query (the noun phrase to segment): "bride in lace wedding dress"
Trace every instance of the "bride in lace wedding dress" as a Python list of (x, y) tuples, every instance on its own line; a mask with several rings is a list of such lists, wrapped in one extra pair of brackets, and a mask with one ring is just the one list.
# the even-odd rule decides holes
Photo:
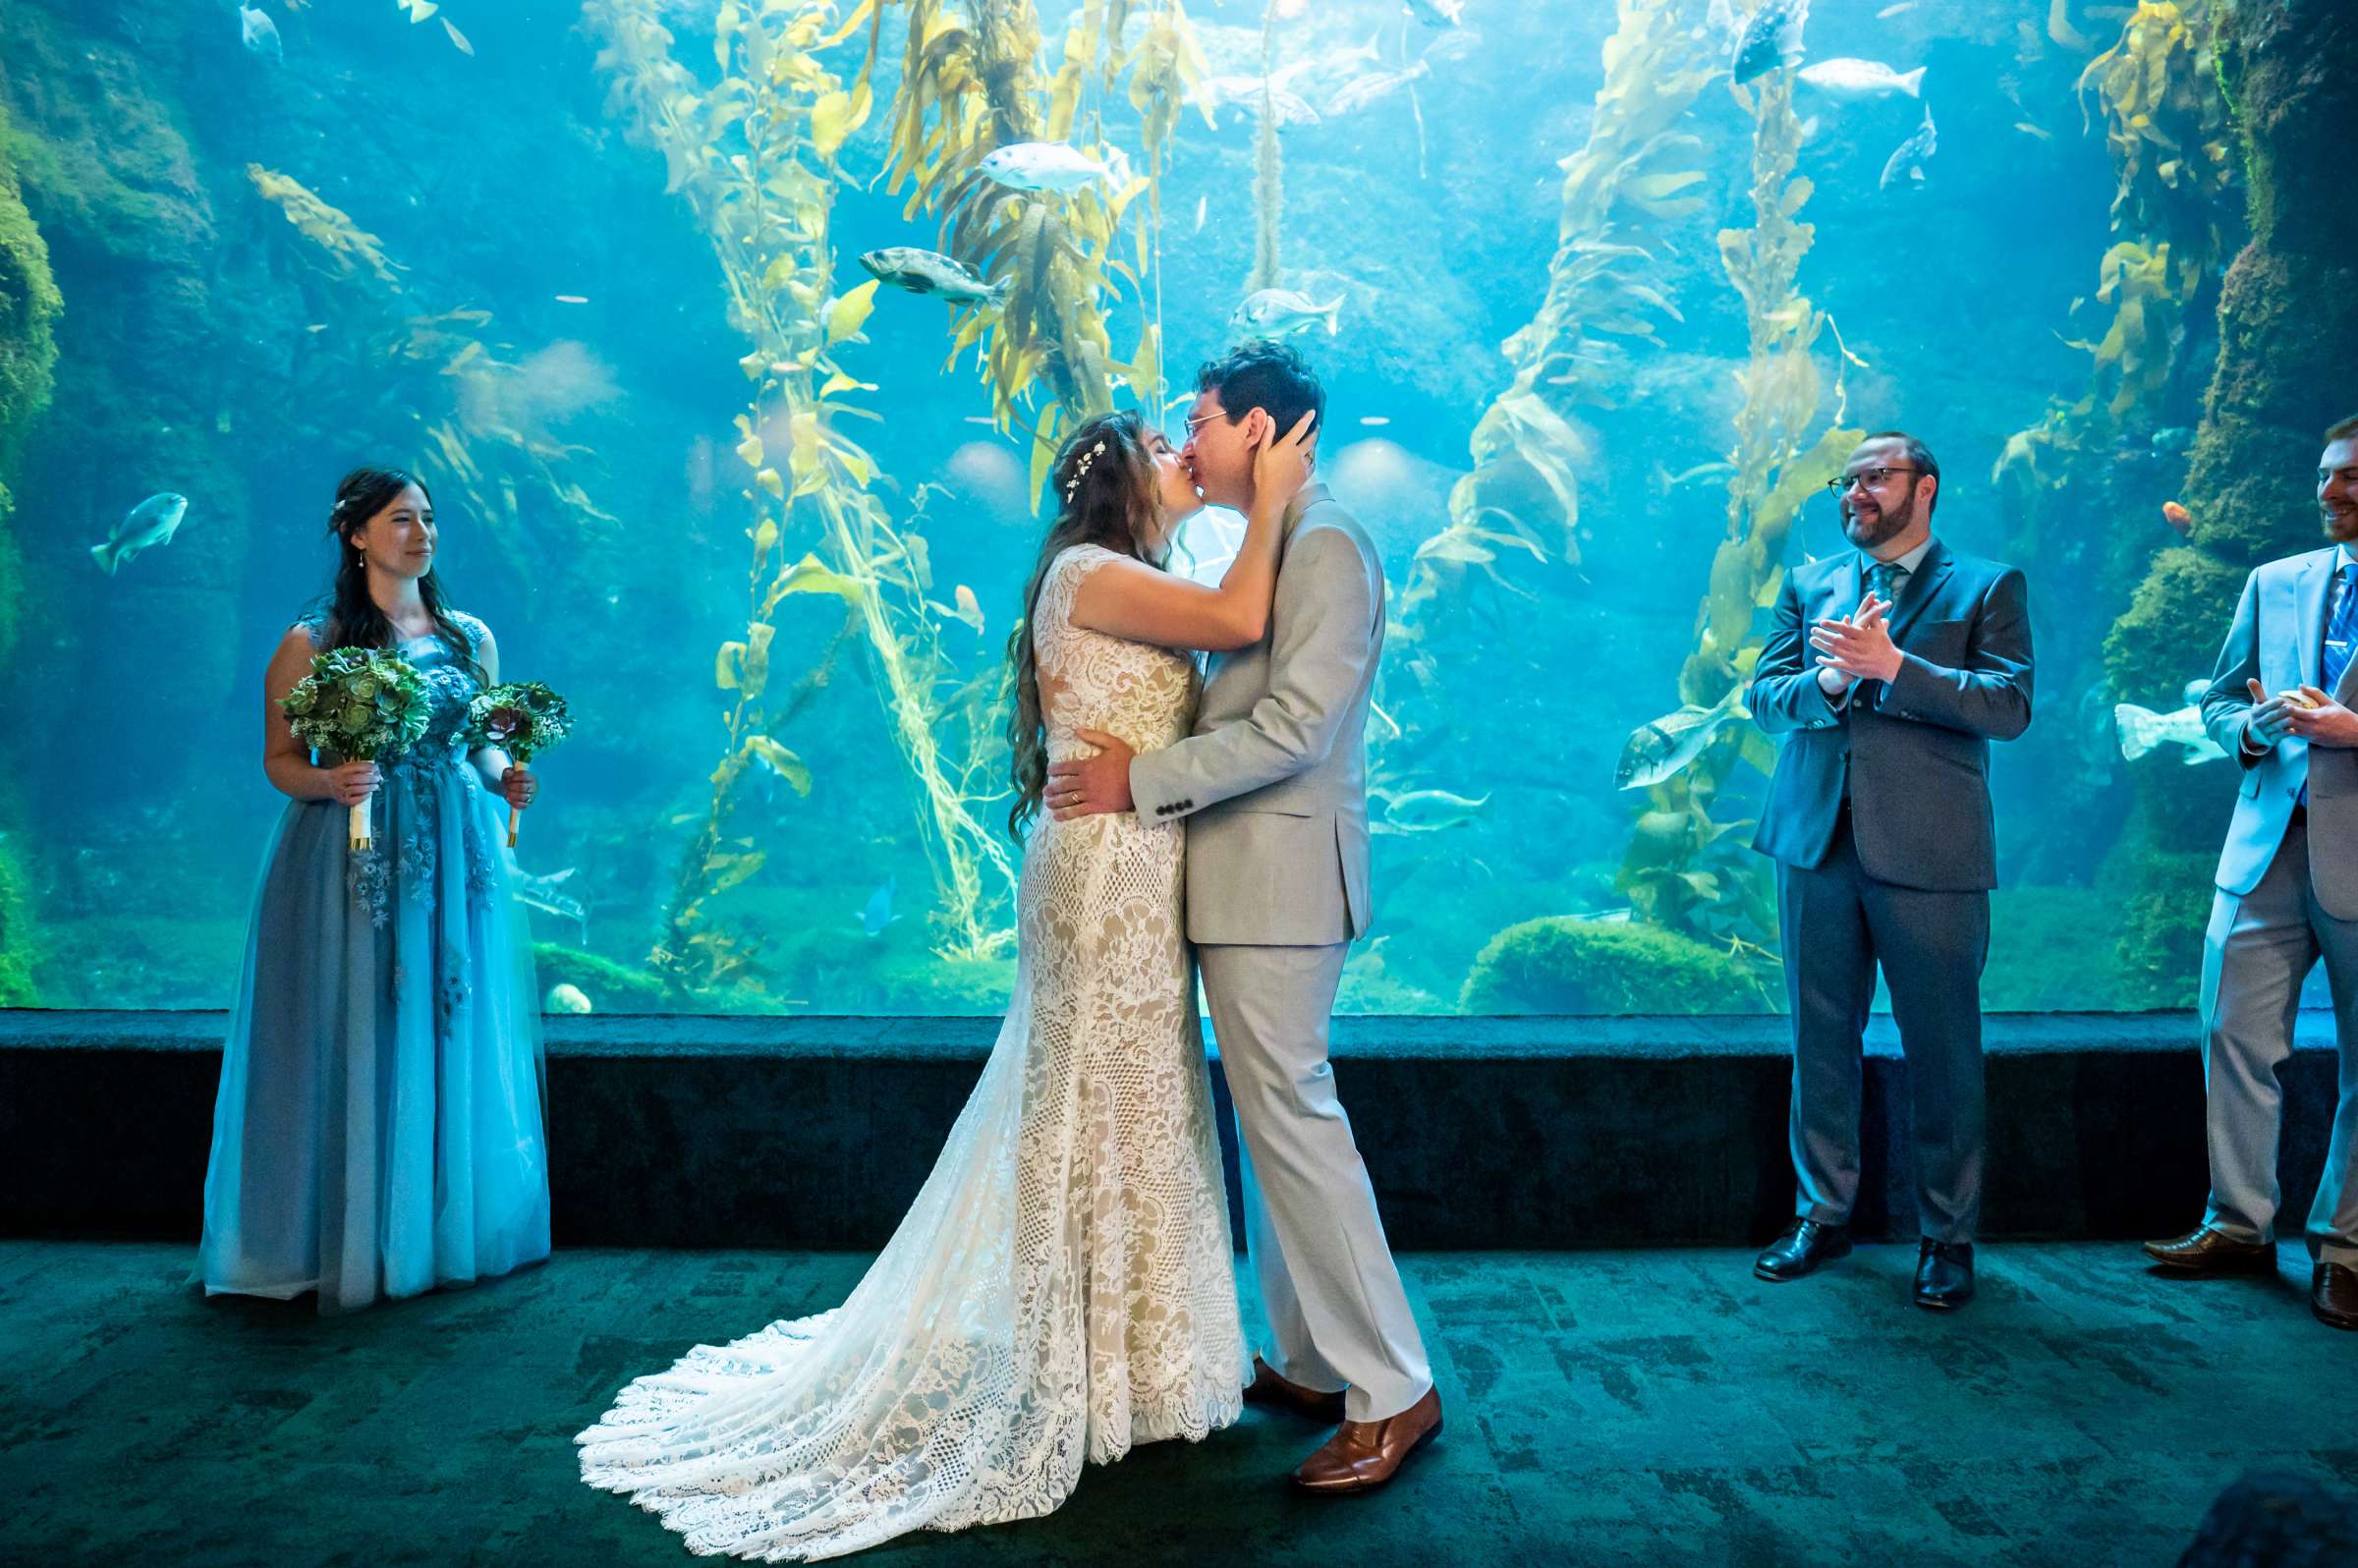
[(980, 1080), (913, 1206), (848, 1301), (818, 1316), (775, 1322), (727, 1346), (697, 1346), (667, 1372), (638, 1378), (578, 1441), (583, 1479), (659, 1515), (693, 1551), (777, 1561), (838, 1556), (920, 1528), (943, 1531), (1047, 1514), (1074, 1489), (1084, 1463), (1115, 1461), (1136, 1443), (1204, 1435), (1237, 1419), (1247, 1372), (1219, 1155), (1181, 907), (1183, 825), (1099, 814), (1059, 822), (1037, 812), (1048, 761), (1091, 753), (1082, 731), (1109, 734), (1146, 753), (1186, 736), (1199, 693), (1196, 665), (1180, 648), (1237, 648), (1261, 640), (1269, 610), (1283, 510), (1307, 476), (1310, 433), (1260, 430), (1255, 499), (1239, 553), (1216, 589), (1157, 569), (1179, 522), (1202, 504), (1172, 446), (1125, 411), (1086, 421), (1062, 450), (1051, 479), (1062, 504), (1030, 585), (1030, 613), (1011, 649), (1018, 675), (1014, 830), (1028, 833), (1017, 900), (1019, 962), (1011, 1007)]

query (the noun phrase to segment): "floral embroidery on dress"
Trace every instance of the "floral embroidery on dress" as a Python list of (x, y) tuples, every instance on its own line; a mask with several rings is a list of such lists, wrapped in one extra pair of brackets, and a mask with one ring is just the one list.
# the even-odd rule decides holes
[[(418, 639), (397, 650), (420, 669), (429, 704), (428, 725), (420, 741), (406, 751), (378, 759), (382, 784), (372, 810), (381, 833), (373, 848), (351, 856), (346, 872), (352, 901), (379, 928), (390, 924), (395, 900), (433, 902), (442, 846), (442, 799), (452, 774), (469, 765), (459, 740), (471, 701), (482, 690), (475, 672), (438, 639)], [(472, 812), (464, 821), (464, 895), (472, 907), (482, 907), (499, 890), (499, 868)], [(327, 610), (315, 608), (295, 622), (318, 648), (327, 644)], [(471, 654), (479, 650), (488, 632), (479, 619), (454, 611), (452, 618), (469, 639)], [(472, 790), (475, 781), (461, 778), (457, 787)]]

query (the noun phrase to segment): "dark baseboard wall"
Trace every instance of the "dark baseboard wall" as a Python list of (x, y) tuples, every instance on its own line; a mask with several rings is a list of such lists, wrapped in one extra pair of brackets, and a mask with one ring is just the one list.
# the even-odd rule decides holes
[[(1781, 1228), (1793, 1206), (1786, 1140), (1790, 1054), (1782, 1018), (1363, 1018), (1337, 1021), (1334, 1072), (1394, 1245), (1407, 1251), (1757, 1243)], [(878, 1248), (922, 1184), (998, 1032), (995, 1018), (771, 1018), (599, 1015), (547, 1020), (554, 1229), (558, 1246)], [(2175, 1233), (2199, 1221), (2207, 1184), (2202, 1071), (2189, 1013), (1993, 1015), (1988, 1025), (1989, 1160), (1983, 1230), (1988, 1237), (2128, 1238)], [(195, 1239), (226, 1014), (0, 1011), (0, 1236)], [(1915, 1234), (1907, 1076), (1888, 1018), (1876, 1019), (1864, 1066), (1862, 1233), (1905, 1240)], [(2282, 1233), (2297, 1236), (2323, 1163), (2337, 1076), (2330, 1014), (2303, 1015), (2295, 1056), (2283, 1067)], [(1216, 1060), (1213, 1082), (1234, 1187), (1233, 1128)]]

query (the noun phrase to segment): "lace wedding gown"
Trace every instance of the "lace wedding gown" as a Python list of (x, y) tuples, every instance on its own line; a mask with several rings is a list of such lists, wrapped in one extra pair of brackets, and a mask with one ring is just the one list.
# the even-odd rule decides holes
[[(597, 1425), (579, 1434), (583, 1480), (658, 1514), (698, 1553), (795, 1561), (844, 1554), (919, 1528), (943, 1531), (1047, 1514), (1073, 1490), (1085, 1462), (1111, 1462), (1139, 1441), (1202, 1437), (1239, 1417), (1245, 1361), (1217, 1143), (1181, 913), (1182, 824), (1147, 824), (1126, 813), (1038, 822), (1028, 842), (1018, 893), (1019, 964), (1011, 1007), (980, 1081), (913, 1207), (847, 1302), (815, 1316), (774, 1323), (726, 1347), (699, 1346), (666, 1372), (637, 1379)], [(1077, 727), (1109, 731), (1143, 753), (1186, 735), (1198, 693), (1193, 663), (1180, 655), (1073, 627), (1068, 616), (1079, 582), (1112, 552), (1077, 545), (1052, 562), (1036, 609), (1036, 650), (1051, 757), (1085, 754)]]

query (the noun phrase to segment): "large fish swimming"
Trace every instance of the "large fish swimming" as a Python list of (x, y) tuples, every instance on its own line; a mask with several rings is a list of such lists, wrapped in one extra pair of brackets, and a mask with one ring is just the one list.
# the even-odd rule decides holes
[[(1264, 95), (1264, 79), (1252, 76), (1218, 76), (1205, 79), (1196, 85), (1195, 100), (1215, 117), (1220, 109), (1234, 104), (1250, 114), (1258, 114)], [(1317, 126), (1323, 122), (1315, 108), (1302, 96), (1283, 84), (1288, 73), (1281, 72), (1267, 80), (1265, 87), (1269, 108), (1279, 128), (1295, 125)]]
[(1773, 69), (1797, 67), (1803, 58), (1803, 34), (1810, 0), (1764, 0), (1735, 32), (1729, 62), (1733, 82), (1740, 84), (1752, 81)]
[(186, 496), (171, 491), (154, 494), (137, 505), (116, 525), (107, 540), (89, 551), (101, 569), (111, 577), (120, 566), (145, 549), (170, 542), (185, 517), (189, 503)]
[(1922, 67), (1901, 74), (1882, 62), (1850, 57), (1814, 62), (1797, 73), (1798, 81), (1837, 98), (1862, 99), (1896, 93), (1918, 98), (1926, 68)]
[(1464, 0), (1404, 0), (1407, 9), (1427, 26), (1454, 28), (1460, 26)]
[(1923, 164), (1937, 151), (1937, 143), (1936, 126), (1928, 103), (1920, 127), (1893, 151), (1882, 168), (1878, 189), (1887, 189), (1903, 176), (1913, 183), (1922, 184), (1925, 179)]
[(866, 935), (872, 938), (880, 935), (900, 917), (892, 911), (897, 888), (897, 874), (888, 877), (886, 882), (875, 889), (860, 914), (862, 928)]
[(979, 171), (986, 178), (1006, 188), (1022, 192), (1051, 191), (1069, 195), (1096, 182), (1117, 190), (1129, 182), (1129, 167), (1117, 148), (1104, 160), (1090, 157), (1065, 142), (1033, 142), (1010, 143), (996, 148), (982, 158)]
[(1488, 793), (1479, 798), (1468, 798), (1438, 789), (1426, 789), (1400, 794), (1376, 792), (1384, 807), (1378, 819), (1371, 826), (1371, 832), (1400, 834), (1437, 831), (1469, 821), (1485, 808), (1491, 796)]
[(2159, 713), (2133, 703), (2117, 703), (2113, 710), (2123, 759), (2135, 760), (2165, 745), (2176, 745), (2185, 751), (2181, 760), (2189, 766), (2226, 757), (2227, 753), (2209, 737), (2198, 702), (2211, 684), (2201, 679), (2188, 684), (2181, 697), (2186, 705), (2167, 713)]
[(1343, 116), (1412, 84), (1419, 79), (1430, 75), (1430, 66), (1421, 58), (1403, 70), (1371, 72), (1346, 82), (1327, 101), (1325, 112), (1329, 118)]
[(283, 45), (279, 31), (271, 18), (258, 8), (240, 4), (242, 43), (249, 51), (275, 60), (283, 60)]
[(1329, 337), (1337, 333), (1337, 318), (1343, 296), (1321, 305), (1294, 290), (1264, 289), (1254, 293), (1241, 303), (1233, 314), (1230, 327), (1240, 335), (1276, 338), (1299, 332), (1322, 321)]
[(1691, 703), (1638, 727), (1628, 737), (1616, 770), (1616, 786), (1623, 790), (1647, 788), (1665, 780), (1685, 768), (1730, 720), (1748, 716), (1741, 702), (1742, 686), (1735, 686), (1711, 708)]
[(934, 296), (959, 305), (998, 305), (1003, 303), (1009, 283), (987, 284), (956, 259), (936, 252), (914, 247), (889, 247), (866, 252), (859, 257), (860, 265), (880, 282), (915, 294)]

